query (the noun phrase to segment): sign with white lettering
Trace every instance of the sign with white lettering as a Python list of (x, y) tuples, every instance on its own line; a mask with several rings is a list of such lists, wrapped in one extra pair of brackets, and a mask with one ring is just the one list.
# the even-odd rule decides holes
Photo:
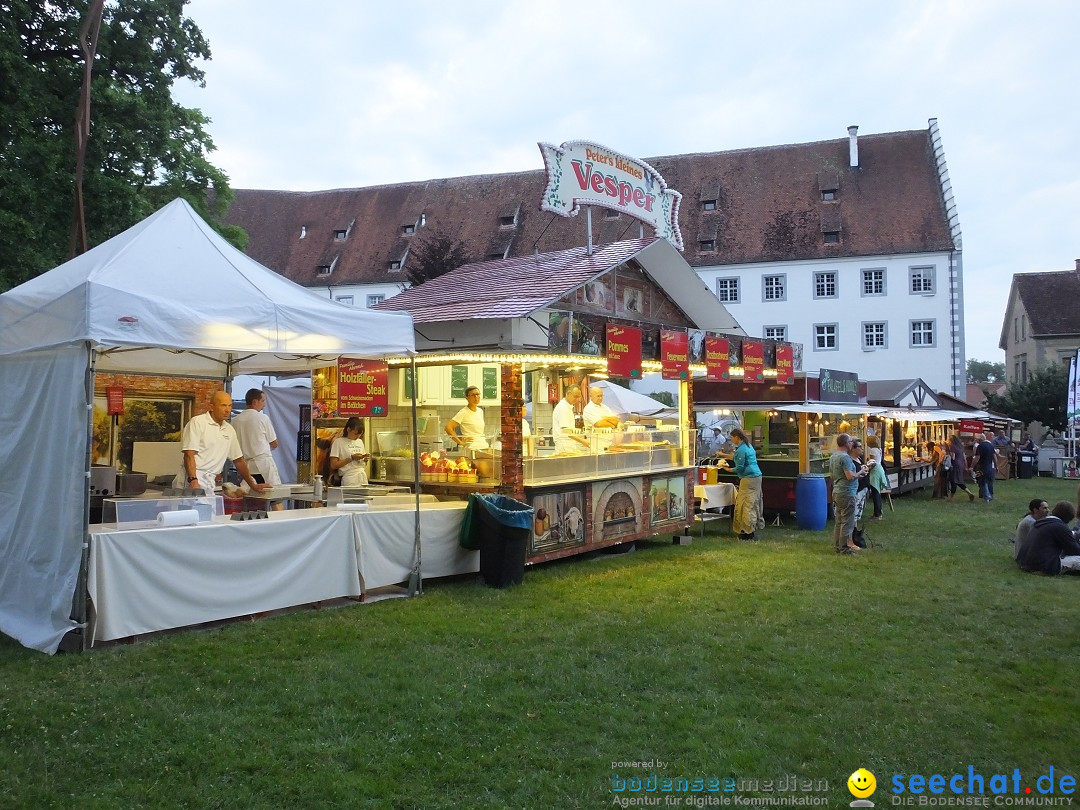
[(559, 147), (543, 143), (538, 144), (544, 158), (548, 181), (540, 208), (565, 217), (577, 216), (581, 205), (595, 205), (624, 213), (652, 226), (657, 236), (667, 239), (680, 251), (684, 247), (678, 221), (681, 193), (668, 189), (662, 177), (648, 163), (630, 158), (593, 143), (584, 141), (567, 141)]
[(660, 334), (661, 356), (661, 378), (667, 380), (685, 380), (689, 378), (689, 365), (688, 336), (685, 331), (667, 330), (661, 330)]
[(607, 371), (611, 376), (638, 379), (642, 378), (641, 362), (642, 358), (642, 333), (640, 329), (633, 327), (629, 327), (608, 323), (606, 330), (606, 345)]
[(386, 362), (373, 360), (341, 357), (338, 364), (338, 416), (349, 416), (386, 417), (388, 400), (388, 368)]

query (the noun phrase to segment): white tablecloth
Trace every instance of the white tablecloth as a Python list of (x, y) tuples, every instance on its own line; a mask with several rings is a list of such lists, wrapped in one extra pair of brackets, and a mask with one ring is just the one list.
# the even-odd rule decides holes
[(696, 484), (694, 490), (694, 496), (702, 501), (702, 510), (715, 509), (734, 505), (736, 490), (735, 485), (728, 483), (721, 483), (710, 485)]
[[(414, 511), (403, 510), (378, 510), (350, 513), (355, 527), (356, 550), (362, 582), (366, 589), (406, 582), (412, 572), (414, 556)], [(421, 574), (423, 579), (479, 572), (479, 552), (462, 549), (457, 542), (466, 506), (463, 501), (434, 504), (423, 504), (420, 511), (421, 531)]]
[(212, 523), (186, 527), (141, 529), (130, 531), (92, 527), (88, 569), (88, 590), (94, 606), (90, 640), (105, 640), (251, 614), (361, 593), (353, 515), (323, 510), (272, 513), (269, 520)]

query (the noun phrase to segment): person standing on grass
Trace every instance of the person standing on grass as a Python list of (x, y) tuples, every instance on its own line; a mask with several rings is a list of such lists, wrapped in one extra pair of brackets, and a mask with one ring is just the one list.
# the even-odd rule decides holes
[(947, 472), (943, 467), (945, 452), (942, 445), (934, 441), (928, 441), (926, 445), (927, 459), (931, 464), (934, 477), (934, 483), (932, 499), (944, 499), (947, 495)]
[(1029, 502), (1029, 512), (1018, 522), (1014, 539), (1014, 560), (1018, 560), (1025, 551), (1027, 539), (1033, 526), (1037, 521), (1049, 516), (1050, 508), (1045, 500), (1036, 497)]
[(951, 469), (949, 473), (949, 485), (948, 500), (952, 500), (958, 488), (964, 491), (968, 495), (970, 503), (975, 500), (975, 495), (966, 488), (966, 481), (968, 468), (965, 453), (965, 449), (961, 440), (959, 434), (953, 434), (948, 452), (951, 460)]
[(993, 445), (982, 432), (976, 435), (976, 444), (974, 457), (975, 461), (975, 473), (978, 481), (980, 497), (987, 503), (993, 500), (994, 494), (994, 483), (996, 471), (996, 452)]
[(871, 469), (877, 471), (878, 475), (872, 475), (867, 481), (869, 488), (869, 496), (873, 503), (873, 520), (878, 521), (883, 519), (882, 499), (881, 494), (884, 489), (888, 489), (887, 481), (881, 469), (882, 453), (877, 436), (869, 436), (866, 440), (866, 460)]
[(1015, 561), (1022, 570), (1054, 576), (1063, 573), (1073, 573), (1080, 574), (1080, 543), (1067, 524), (1075, 518), (1076, 510), (1069, 501), (1061, 501), (1054, 505), (1050, 515), (1035, 522), (1028, 535), (1021, 553)]
[(756, 453), (743, 431), (739, 428), (735, 428), (730, 431), (730, 438), (735, 448), (733, 454), (720, 454), (732, 459), (734, 472), (739, 479), (739, 484), (733, 521), (733, 527), (741, 540), (755, 540), (758, 523), (761, 518), (760, 511), (762, 474), (756, 459)]
[(855, 508), (855, 497), (857, 493), (859, 472), (850, 455), (851, 437), (846, 433), (841, 433), (836, 437), (837, 451), (831, 455), (829, 463), (830, 478), (832, 482), (832, 494), (835, 527), (834, 544), (836, 553), (853, 554), (859, 550), (853, 540)]

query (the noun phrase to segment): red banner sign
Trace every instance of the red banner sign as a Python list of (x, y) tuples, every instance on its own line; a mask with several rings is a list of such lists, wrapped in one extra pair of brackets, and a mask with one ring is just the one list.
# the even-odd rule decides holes
[(688, 335), (686, 331), (661, 330), (661, 365), (662, 379), (671, 380), (685, 380), (689, 378), (689, 352)]
[(338, 416), (347, 416), (387, 417), (388, 395), (388, 377), (387, 364), (381, 361), (341, 357), (338, 366)]
[(106, 387), (107, 410), (108, 415), (120, 415), (124, 414), (124, 388), (117, 386)]
[(730, 377), (730, 359), (729, 355), (730, 347), (728, 339), (711, 336), (705, 336), (705, 355), (706, 377), (707, 381), (728, 381)]
[(794, 385), (794, 373), (793, 362), (794, 358), (792, 346), (782, 344), (777, 346), (776, 351), (776, 361), (777, 383), (787, 385)]
[(642, 359), (642, 334), (639, 328), (623, 326), (609, 323), (606, 327), (606, 341), (607, 371), (610, 376), (641, 379), (642, 375), (641, 363)]
[(984, 422), (977, 420), (961, 419), (959, 422), (959, 432), (972, 433), (980, 433), (984, 432)]
[(742, 362), (744, 375), (743, 380), (747, 383), (757, 383), (764, 382), (764, 347), (762, 342), (758, 341), (744, 340), (742, 346)]

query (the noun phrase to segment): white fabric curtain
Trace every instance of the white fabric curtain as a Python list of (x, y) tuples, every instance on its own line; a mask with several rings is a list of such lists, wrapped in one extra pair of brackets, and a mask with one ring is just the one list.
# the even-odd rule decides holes
[(306, 387), (277, 387), (265, 386), (262, 388), (266, 401), (266, 406), (264, 412), (270, 420), (278, 440), (278, 448), (274, 449), (272, 454), (283, 483), (308, 483), (297, 481), (296, 443), (299, 430), (299, 405), (311, 405), (311, 389)]
[(81, 549), (85, 535), (84, 500), (88, 485), (86, 465), (88, 406), (85, 381), (88, 365), (88, 348), (78, 345), (0, 358), (0, 498), (0, 630), (30, 648), (54, 654), (63, 636), (76, 625), (70, 616), (81, 560)]

